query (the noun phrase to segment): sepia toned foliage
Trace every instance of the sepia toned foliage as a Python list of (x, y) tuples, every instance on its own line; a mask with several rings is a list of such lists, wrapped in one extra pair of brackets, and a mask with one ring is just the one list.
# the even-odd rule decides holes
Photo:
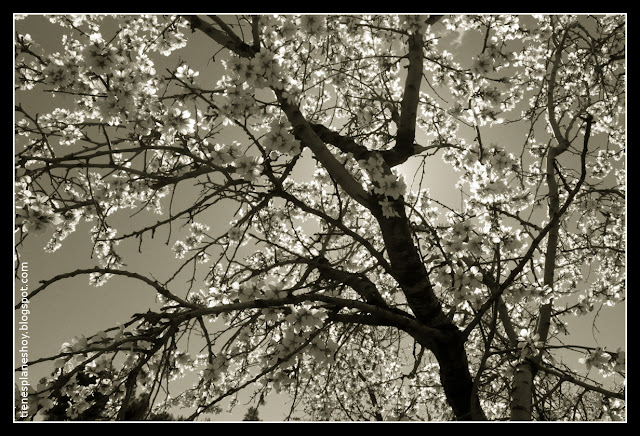
[[(626, 16), (397, 15), (132, 16), (58, 15), (46, 17), (61, 28), (61, 51), (47, 52), (16, 22), (15, 256), (28, 237), (44, 238), (44, 251), (55, 252), (82, 223), (89, 223), (94, 266), (65, 272), (34, 286), (28, 298), (33, 301), (53, 283), (83, 275), (96, 287), (116, 276), (145, 284), (156, 292), (162, 308), (131, 314), (129, 322), (98, 332), (79, 332), (58, 353), (36, 363), (54, 362), (55, 372), (34, 390), (31, 415), (46, 414), (76, 419), (91, 415), (100, 401), (100, 420), (150, 419), (180, 409), (187, 420), (204, 419), (236, 405), (241, 394), (252, 400), (246, 419), (257, 419), (268, 396), (280, 393), (289, 399), (283, 420), (625, 420), (625, 353), (572, 342), (571, 322), (603, 306), (625, 303), (625, 90)], [(178, 266), (170, 271), (160, 264), (152, 276), (128, 268), (125, 244), (131, 240), (144, 253), (143, 241), (163, 232)], [(124, 232), (114, 224), (121, 215), (146, 214), (145, 224)], [(36, 94), (56, 107), (46, 111), (22, 103), (20, 95)], [(431, 193), (448, 181), (442, 170), (455, 174), (448, 198)], [(191, 65), (204, 58), (216, 67), (203, 73)], [(565, 364), (566, 352), (582, 356), (582, 366)], [(190, 60), (184, 54), (193, 41), (200, 41)], [(139, 418), (140, 397), (149, 403)], [(232, 219), (215, 218), (221, 210)]]

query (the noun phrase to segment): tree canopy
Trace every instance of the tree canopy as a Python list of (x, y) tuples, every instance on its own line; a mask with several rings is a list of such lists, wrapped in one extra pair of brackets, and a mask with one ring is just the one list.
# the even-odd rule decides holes
[[(573, 342), (572, 321), (625, 301), (625, 127), (626, 15), (248, 15), (244, 16), (56, 15), (45, 17), (61, 28), (60, 51), (48, 51), (21, 27), (21, 17), (15, 16), (15, 240), (17, 265), (26, 239), (39, 237), (46, 252), (56, 252), (82, 223), (89, 223), (94, 266), (67, 271), (32, 286), (27, 299), (34, 302), (53, 284), (81, 275), (96, 287), (117, 276), (151, 287), (161, 306), (131, 314), (130, 321), (96, 332), (80, 332), (55, 354), (29, 364), (54, 363), (55, 370), (30, 393), (30, 415), (121, 420), (172, 416), (177, 409), (186, 420), (206, 419), (228, 407), (244, 407), (246, 420), (265, 419), (261, 407), (274, 392), (288, 397), (284, 420), (625, 420), (625, 349)], [(172, 270), (161, 264), (151, 273), (128, 268), (127, 255), (153, 238), (166, 239), (166, 248), (179, 263)], [(144, 217), (132, 231), (115, 224), (132, 216)], [(26, 96), (37, 96), (41, 104), (27, 104)], [(236, 400), (250, 397), (251, 408)]]

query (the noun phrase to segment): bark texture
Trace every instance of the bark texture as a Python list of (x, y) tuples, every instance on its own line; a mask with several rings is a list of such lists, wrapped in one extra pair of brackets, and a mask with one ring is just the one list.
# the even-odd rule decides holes
[(448, 402), (458, 420), (486, 420), (477, 396), (473, 390), (473, 380), (471, 376), (465, 346), (465, 337), (445, 314), (429, 280), (428, 273), (413, 241), (408, 219), (405, 214), (402, 198), (395, 203), (395, 210), (399, 217), (389, 219), (383, 217), (373, 204), (372, 209), (377, 216), (394, 274), (416, 318), (425, 325), (438, 330), (440, 334), (427, 340), (418, 340), (433, 352), (439, 364), (439, 376)]

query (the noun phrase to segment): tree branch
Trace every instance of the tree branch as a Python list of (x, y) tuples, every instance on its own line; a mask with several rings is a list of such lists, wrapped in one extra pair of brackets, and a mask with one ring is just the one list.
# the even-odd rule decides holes
[[(188, 302), (175, 295), (162, 286), (157, 282), (137, 273), (123, 270), (119, 270), (110, 268), (94, 267), (95, 268), (83, 269), (78, 269), (71, 272), (60, 274), (50, 279), (41, 281), (42, 284), (36, 289), (29, 294), (26, 298), (30, 300), (46, 288), (52, 284), (63, 279), (74, 277), (78, 275), (96, 273), (119, 275), (137, 279), (140, 280), (154, 288), (160, 295), (177, 303), (185, 307), (192, 308), (198, 308), (199, 306)], [(21, 308), (21, 302), (15, 306), (15, 311)]]
[(402, 316), (408, 316), (410, 315), (396, 308), (389, 307), (379, 292), (375, 284), (364, 274), (351, 273), (346, 271), (339, 270), (332, 268), (328, 260), (324, 258), (319, 258), (313, 265), (318, 269), (321, 278), (336, 281), (350, 287), (355, 291), (368, 303), (386, 310), (390, 310)]
[(569, 143), (562, 133), (555, 115), (554, 96), (557, 72), (559, 68), (563, 50), (570, 28), (566, 28), (564, 32), (561, 40), (557, 45), (554, 59), (551, 68), (550, 75), (548, 80), (547, 97), (547, 110), (551, 127), (558, 144), (559, 149), (557, 151), (558, 155), (569, 146)]
[(252, 309), (276, 308), (294, 304), (313, 303), (324, 303), (328, 306), (337, 308), (354, 309), (371, 315), (379, 320), (381, 324), (396, 327), (408, 333), (417, 339), (424, 346), (430, 349), (435, 346), (437, 340), (443, 341), (448, 337), (438, 329), (429, 327), (418, 321), (383, 308), (367, 303), (356, 300), (330, 296), (316, 293), (307, 293), (275, 299), (258, 299), (244, 302), (224, 304), (210, 307), (197, 306), (191, 310), (180, 312), (174, 319), (175, 323), (201, 316), (214, 315)]
[(295, 136), (299, 138), (304, 145), (310, 148), (316, 158), (336, 181), (343, 190), (359, 203), (367, 208), (370, 208), (370, 197), (368, 193), (363, 190), (361, 186), (346, 169), (335, 157), (316, 133), (297, 107), (288, 102), (281, 89), (273, 89), (282, 108), (293, 127)]
[[(294, 132), (304, 145), (310, 148), (318, 160), (343, 189), (355, 200), (364, 206), (369, 208), (369, 196), (341, 164), (336, 159), (316, 133), (297, 107), (290, 103), (284, 95), (282, 89), (272, 88), (282, 109), (294, 128)], [(212, 39), (242, 57), (251, 58), (255, 55), (254, 49), (242, 41), (229, 30), (225, 33), (216, 29), (210, 24), (205, 22), (197, 16), (184, 16), (190, 23), (192, 28), (201, 30)]]
[(388, 274), (393, 275), (393, 271), (390, 265), (385, 258), (382, 253), (374, 248), (370, 241), (369, 241), (345, 225), (342, 221), (335, 219), (321, 211), (313, 208), (291, 194), (281, 189), (278, 191), (277, 195), (282, 198), (289, 201), (302, 210), (318, 217), (330, 224), (335, 226), (361, 244), (378, 262), (385, 270)]
[[(574, 188), (569, 194), (563, 205), (534, 239), (529, 248), (520, 261), (505, 280), (485, 302), (478, 311), (474, 319), (465, 329), (463, 334), (468, 335), (471, 331), (478, 323), (482, 315), (502, 294), (522, 271), (527, 262), (530, 260), (533, 253), (547, 234), (559, 221), (566, 211), (581, 187), (586, 177), (586, 160), (588, 140), (588, 135), (585, 133), (584, 147), (581, 156), (581, 175)], [(590, 132), (590, 126), (587, 130)]]
[(407, 158), (413, 154), (413, 145), (415, 138), (416, 121), (423, 67), (423, 39), (421, 33), (416, 33), (409, 36), (408, 44), (409, 48), (408, 57), (409, 63), (406, 76), (403, 96), (401, 104), (401, 110), (396, 137), (396, 143), (392, 150), (393, 154), (388, 154), (384, 157), (390, 166), (394, 166), (404, 162)]
[(217, 29), (209, 23), (194, 15), (185, 15), (182, 17), (189, 21), (192, 28), (200, 30), (212, 39), (240, 56), (249, 58), (253, 56), (255, 53), (254, 49), (249, 45), (245, 43), (230, 30), (226, 33)]
[(624, 390), (621, 392), (616, 392), (604, 389), (598, 386), (587, 383), (577, 379), (569, 375), (548, 367), (541, 364), (539, 364), (535, 367), (538, 369), (549, 374), (556, 376), (566, 381), (577, 385), (589, 390), (597, 392), (607, 397), (620, 399), (625, 401), (625, 394)]
[[(383, 417), (380, 411), (379, 412), (379, 407), (377, 399), (373, 390), (370, 386), (367, 386), (366, 389), (368, 393), (371, 403), (374, 409), (374, 414), (377, 421), (384, 421)], [(358, 378), (366, 384), (367, 380), (360, 370), (358, 373)]]

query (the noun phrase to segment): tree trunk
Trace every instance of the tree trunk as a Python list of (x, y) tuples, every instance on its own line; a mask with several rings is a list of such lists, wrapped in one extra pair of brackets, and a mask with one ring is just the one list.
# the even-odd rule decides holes
[(511, 421), (530, 421), (532, 414), (532, 406), (533, 374), (532, 368), (530, 362), (524, 361), (517, 366), (515, 372), (511, 392)]
[(468, 361), (465, 348), (465, 339), (461, 332), (443, 312), (441, 303), (434, 292), (425, 267), (414, 243), (401, 196), (399, 201), (394, 202), (394, 208), (398, 216), (390, 219), (382, 216), (379, 206), (374, 201), (371, 207), (378, 220), (395, 278), (403, 292), (412, 311), (418, 320), (428, 326), (439, 330), (442, 334), (435, 338), (431, 337), (420, 342), (434, 353), (440, 368), (439, 375), (448, 403), (452, 408), (457, 420), (485, 420), (477, 395), (473, 395), (473, 380), (470, 374)]
[(465, 343), (460, 330), (452, 325), (446, 335), (448, 340), (439, 343), (432, 350), (439, 364), (439, 376), (448, 402), (458, 421), (471, 421), (486, 420), (477, 396), (473, 391), (473, 380), (469, 371), (469, 366), (466, 354)]

